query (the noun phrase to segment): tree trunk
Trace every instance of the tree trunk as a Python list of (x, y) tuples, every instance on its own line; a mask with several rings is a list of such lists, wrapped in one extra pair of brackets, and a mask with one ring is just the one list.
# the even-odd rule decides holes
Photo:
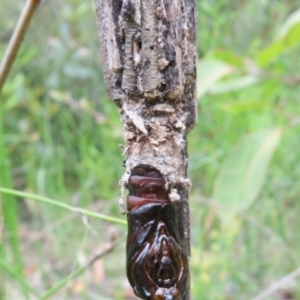
[[(126, 144), (123, 153), (126, 158), (126, 172), (121, 181), (122, 196), (124, 201), (124, 193), (133, 169), (138, 166), (150, 166), (158, 170), (162, 175), (166, 182), (170, 200), (177, 211), (178, 218), (179, 244), (186, 257), (190, 257), (190, 235), (188, 193), (190, 182), (187, 176), (187, 134), (196, 123), (197, 113), (195, 98), (196, 82), (195, 10), (195, 0), (147, 0), (95, 0), (105, 79), (109, 96), (119, 108), (124, 126)], [(190, 300), (190, 288), (189, 271), (185, 285), (186, 293), (182, 300)]]

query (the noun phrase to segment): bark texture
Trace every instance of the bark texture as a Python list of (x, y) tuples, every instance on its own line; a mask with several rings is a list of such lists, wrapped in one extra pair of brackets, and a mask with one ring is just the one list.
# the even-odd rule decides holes
[[(190, 254), (190, 246), (188, 192), (190, 182), (187, 176), (187, 134), (193, 127), (197, 121), (195, 96), (196, 82), (195, 10), (195, 0), (95, 0), (99, 33), (106, 84), (109, 96), (119, 108), (124, 126), (126, 144), (123, 153), (126, 158), (126, 172), (121, 180), (122, 197), (124, 198), (125, 189), (132, 169), (140, 165), (149, 165), (159, 170), (166, 180), (167, 187), (170, 191), (169, 197), (178, 211), (180, 218), (179, 228), (181, 240), (181, 247), (188, 258)], [(190, 300), (188, 292), (184, 300)], [(189, 292), (189, 279), (186, 288)]]

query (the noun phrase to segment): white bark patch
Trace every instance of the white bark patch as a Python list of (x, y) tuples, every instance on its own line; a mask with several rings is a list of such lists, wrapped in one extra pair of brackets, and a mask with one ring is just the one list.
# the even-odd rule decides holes
[(177, 189), (171, 189), (171, 191), (169, 195), (169, 197), (172, 202), (176, 202), (180, 200), (180, 196), (177, 191)]
[[(132, 122), (135, 126), (137, 128), (144, 134), (147, 135), (148, 133), (144, 125), (143, 119), (141, 117), (138, 113), (138, 106), (139, 106), (138, 104), (134, 110), (133, 110), (129, 108), (127, 103), (125, 102), (124, 101), (123, 108), (124, 110), (127, 115)], [(133, 137), (129, 138), (132, 139), (132, 138)]]

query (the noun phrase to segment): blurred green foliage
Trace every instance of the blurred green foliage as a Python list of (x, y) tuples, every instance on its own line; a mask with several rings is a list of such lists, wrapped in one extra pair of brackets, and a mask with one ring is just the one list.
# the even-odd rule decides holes
[[(300, 113), (300, 6), (298, 0), (281, 1), (277, 0), (204, 0), (198, 2), (198, 82), (199, 122), (189, 136), (189, 174), (193, 183), (190, 199), (191, 210), (192, 252), (192, 300), (247, 300), (252, 299), (282, 277), (300, 266), (299, 200), (300, 188), (300, 133), (299, 129)], [(107, 98), (102, 73), (94, 4), (77, 0), (59, 1), (43, 1), (35, 16), (1, 96), (0, 145), (0, 185), (50, 197), (66, 203), (121, 218), (116, 199), (120, 194), (118, 182), (123, 173), (122, 154), (119, 144), (123, 144), (123, 132), (117, 107)], [(5, 223), (0, 250), (0, 276), (0, 299), (35, 299), (58, 282), (85, 264), (96, 251), (114, 237), (124, 242), (81, 276), (71, 280), (50, 299), (130, 299), (130, 290), (125, 276), (124, 253), (125, 227), (92, 219), (87, 220), (81, 216), (23, 198), (15, 198), (3, 196), (5, 212), (10, 221)], [(0, 57), (2, 57), (12, 31), (22, 8), (23, 2), (1, 0), (0, 5)], [(296, 279), (265, 299), (300, 299), (300, 280)], [(230, 218), (224, 216), (230, 203)], [(277, 139), (273, 140), (273, 133), (278, 133)]]

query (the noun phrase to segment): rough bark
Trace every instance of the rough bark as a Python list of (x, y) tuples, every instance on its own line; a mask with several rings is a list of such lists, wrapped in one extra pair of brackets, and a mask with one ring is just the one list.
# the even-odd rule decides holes
[[(195, 16), (195, 0), (95, 0), (99, 33), (105, 77), (109, 97), (120, 107), (126, 142), (123, 153), (126, 158), (126, 172), (121, 180), (122, 195), (123, 199), (127, 182), (133, 168), (140, 165), (149, 165), (159, 170), (164, 177), (170, 192), (169, 196), (180, 216), (179, 228), (181, 240), (181, 247), (188, 258), (190, 254), (190, 235), (188, 193), (190, 182), (187, 176), (187, 134), (195, 125), (197, 117), (196, 112), (195, 93), (196, 85), (195, 81), (196, 75)], [(189, 292), (183, 300), (190, 300)], [(189, 280), (185, 289), (189, 291)]]

